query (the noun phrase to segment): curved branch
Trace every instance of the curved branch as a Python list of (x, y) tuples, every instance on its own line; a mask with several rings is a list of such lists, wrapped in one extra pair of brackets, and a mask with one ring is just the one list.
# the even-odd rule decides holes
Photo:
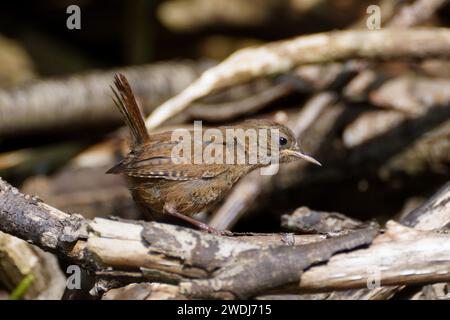
[[(365, 287), (370, 274), (364, 270), (378, 266), (381, 271), (380, 278), (381, 284), (398, 285), (408, 283), (449, 281), (450, 274), (444, 271), (450, 269), (450, 236), (444, 233), (438, 234), (428, 231), (418, 231), (390, 222), (386, 234), (377, 236), (377, 228), (373, 225), (333, 238), (303, 245), (293, 244), (283, 236), (274, 241), (261, 241), (266, 235), (259, 235), (259, 241), (248, 240), (249, 236), (243, 237), (221, 237), (186, 228), (166, 224), (125, 220), (85, 219), (78, 215), (69, 215), (54, 208), (33, 197), (23, 194), (0, 179), (0, 230), (19, 237), (43, 248), (65, 256), (91, 270), (100, 277), (127, 276), (132, 279), (144, 278), (152, 282), (176, 284), (181, 295), (192, 298), (246, 298), (276, 290), (292, 290), (292, 284), (296, 291), (341, 289), (353, 287)], [(419, 228), (422, 224), (426, 229), (430, 227), (427, 221), (440, 219), (439, 225), (448, 225), (449, 188), (448, 184), (420, 209), (405, 219)], [(367, 249), (353, 250), (358, 247), (371, 244)], [(326, 265), (313, 265), (330, 260)], [(335, 254), (347, 250), (352, 252)]]
[[(280, 41), (254, 48), (248, 48), (237, 51), (228, 58), (218, 65), (207, 70), (199, 78), (183, 91), (160, 106), (147, 118), (146, 124), (149, 129), (153, 129), (186, 108), (194, 101), (207, 95), (215, 90), (246, 81), (253, 78), (265, 75), (285, 72), (297, 66), (309, 64), (356, 58), (371, 59), (419, 59), (435, 57), (450, 58), (450, 30), (442, 28), (424, 28), (422, 29), (386, 29), (374, 31), (341, 31), (302, 36), (289, 40)], [(428, 46), (422, 46), (425, 42)]]
[(180, 283), (180, 290), (185, 296), (201, 298), (221, 297), (244, 298), (252, 296), (259, 292), (297, 282), (304, 269), (315, 263), (328, 260), (334, 253), (369, 244), (377, 234), (377, 227), (373, 226), (331, 239), (303, 245), (294, 245), (283, 237), (277, 242), (261, 242), (262, 234), (257, 242), (242, 238), (221, 237), (177, 226), (151, 222), (117, 221), (102, 219), (87, 220), (78, 215), (69, 215), (43, 203), (38, 199), (23, 194), (0, 179), (0, 230), (21, 238), (48, 250), (56, 252), (104, 276), (111, 272), (117, 275), (133, 272), (151, 280), (169, 283)]

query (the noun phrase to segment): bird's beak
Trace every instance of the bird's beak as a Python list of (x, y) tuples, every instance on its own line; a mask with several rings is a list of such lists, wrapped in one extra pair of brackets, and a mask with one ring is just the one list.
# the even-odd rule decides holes
[(283, 151), (290, 156), (294, 156), (302, 159), (322, 167), (321, 163), (312, 157), (303, 153), (302, 152), (288, 149)]

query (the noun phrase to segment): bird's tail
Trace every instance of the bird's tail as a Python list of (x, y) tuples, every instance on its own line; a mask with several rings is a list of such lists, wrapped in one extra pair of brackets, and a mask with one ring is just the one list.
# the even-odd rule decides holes
[(142, 116), (139, 108), (131, 88), (126, 78), (123, 74), (119, 73), (115, 75), (114, 80), (115, 88), (111, 86), (114, 95), (113, 100), (123, 117), (125, 122), (129, 128), (132, 139), (133, 146), (136, 146), (149, 140), (149, 135), (146, 129), (144, 120)]

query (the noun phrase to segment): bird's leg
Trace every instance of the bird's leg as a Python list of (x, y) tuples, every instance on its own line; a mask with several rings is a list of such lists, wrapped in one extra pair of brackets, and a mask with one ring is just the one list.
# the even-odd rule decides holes
[(209, 233), (222, 236), (231, 236), (234, 234), (230, 231), (226, 230), (218, 230), (212, 227), (207, 224), (195, 219), (185, 215), (181, 214), (177, 211), (175, 207), (169, 204), (165, 204), (164, 207), (164, 211), (170, 215), (176, 217), (194, 225), (198, 228)]

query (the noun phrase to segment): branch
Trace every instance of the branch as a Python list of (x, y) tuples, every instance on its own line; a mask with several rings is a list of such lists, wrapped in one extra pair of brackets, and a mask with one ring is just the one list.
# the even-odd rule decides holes
[(390, 220), (387, 224), (387, 231), (376, 238), (370, 248), (356, 251), (343, 255), (337, 255), (329, 260), (327, 264), (312, 268), (301, 277), (300, 288), (308, 290), (330, 291), (365, 287), (373, 281), (373, 285), (386, 286), (402, 283), (412, 284), (416, 283), (450, 281), (450, 235), (431, 232), (417, 231), (403, 226)]
[(429, 19), (442, 7), (449, 1), (445, 0), (416, 0), (415, 2), (409, 5), (404, 5), (394, 17), (388, 23), (389, 27), (409, 27), (420, 24), (427, 21)]
[(47, 205), (37, 199), (22, 194), (3, 181), (0, 181), (0, 230), (22, 238), (47, 250), (54, 251), (91, 270), (105, 276), (111, 273), (117, 276), (134, 273), (150, 280), (169, 283), (179, 283), (181, 293), (186, 296), (201, 298), (212, 297), (231, 298), (246, 298), (266, 290), (298, 281), (302, 271), (311, 264), (328, 260), (334, 253), (369, 244), (377, 233), (377, 228), (373, 226), (328, 240), (301, 245), (284, 244), (282, 236), (279, 243), (250, 241), (246, 239), (220, 237), (185, 228), (166, 224), (125, 221), (114, 221), (103, 219), (87, 220), (78, 215), (69, 215)]
[(401, 220), (401, 223), (420, 230), (437, 230), (450, 227), (450, 182), (449, 182), (418, 208), (411, 212)]
[(252, 83), (235, 87), (253, 94), (243, 97), (238, 100), (224, 102), (214, 103), (209, 102), (207, 103), (199, 101), (192, 104), (186, 111), (186, 115), (191, 119), (201, 119), (205, 121), (209, 121), (218, 122), (231, 120), (247, 114), (253, 114), (262, 109), (275, 100), (287, 95), (293, 91), (293, 85), (286, 81), (284, 82), (272, 84), (266, 82), (270, 81), (260, 81), (259, 86), (260, 88), (250, 88)]
[(15, 188), (0, 179), (0, 230), (32, 243), (45, 250), (67, 255), (71, 249), (76, 240), (87, 237), (87, 224), (83, 217), (79, 215), (70, 215), (48, 205), (44, 203), (38, 198), (22, 194)]
[[(301, 65), (327, 62), (335, 60), (344, 60), (353, 58), (376, 59), (407, 59), (415, 58), (419, 59), (437, 57), (446, 58), (450, 57), (450, 33), (447, 29), (439, 28), (423, 28), (425, 29), (393, 30), (386, 29), (377, 31), (341, 31), (298, 37), (291, 40), (280, 41), (254, 48), (241, 49), (218, 65), (205, 71), (198, 79), (183, 91), (160, 106), (147, 118), (146, 124), (149, 129), (154, 128), (186, 108), (194, 101), (218, 89), (244, 82), (255, 77), (278, 73), (282, 73)], [(427, 42), (427, 46), (420, 45)]]
[[(418, 230), (445, 230), (450, 225), (450, 183), (447, 183), (422, 205), (401, 219), (401, 223), (413, 227)], [(416, 268), (405, 275), (414, 282), (418, 279), (415, 278), (421, 273), (425, 278), (434, 276), (428, 270), (436, 270), (442, 267), (447, 269), (438, 272), (448, 278), (449, 267), (445, 265), (445, 257), (448, 253), (444, 253), (443, 257), (444, 265), (441, 265), (441, 261), (440, 257), (435, 255), (433, 259), (437, 259), (436, 263), (427, 269), (426, 264), (430, 258), (434, 256), (434, 250), (429, 250), (426, 246), (421, 254), (413, 253), (417, 261), (410, 261), (408, 255), (404, 254), (399, 261), (407, 259), (410, 265)], [(403, 289), (405, 286), (386, 286), (376, 288), (372, 290), (365, 289), (354, 292), (349, 292), (335, 293), (334, 299), (338, 296), (342, 299), (362, 299), (387, 299)], [(422, 237), (418, 236), (419, 242), (415, 244), (411, 243), (413, 248), (422, 241)], [(430, 245), (438, 250), (436, 243), (425, 244)], [(381, 282), (390, 282), (388, 275), (386, 280), (381, 279)], [(405, 276), (404, 273), (397, 276), (399, 277)], [(443, 238), (444, 244), (447, 238)], [(407, 270), (412, 270), (408, 266)]]
[[(411, 116), (424, 114), (435, 105), (446, 106), (450, 105), (450, 96), (449, 92), (450, 82), (447, 78), (433, 78), (404, 76), (400, 76), (390, 80), (386, 81), (377, 89), (370, 93), (370, 102), (376, 106), (397, 110)], [(397, 99), (391, 99), (394, 95)]]
[[(0, 229), (29, 241), (45, 249), (55, 251), (86, 267), (101, 276), (113, 275), (117, 276), (134, 274), (152, 281), (178, 284), (180, 295), (193, 298), (245, 298), (298, 283), (303, 270), (315, 263), (328, 260), (333, 254), (371, 243), (378, 230), (372, 226), (327, 240), (303, 245), (296, 245), (261, 243), (244, 239), (221, 237), (171, 225), (128, 221), (114, 221), (103, 219), (86, 220), (77, 215), (69, 215), (47, 205), (37, 199), (22, 194), (2, 180), (0, 182)], [(381, 283), (396, 284), (437, 281), (447, 281), (450, 275), (442, 271), (450, 266), (449, 248), (450, 244), (449, 235), (425, 232), (419, 233), (390, 222), (387, 234), (378, 236), (370, 248), (340, 254), (331, 259), (328, 264), (310, 268), (301, 278), (299, 290), (322, 290), (366, 286), (368, 274), (361, 271), (370, 266), (382, 266)], [(422, 208), (429, 215), (444, 210), (441, 223), (448, 223), (448, 201), (450, 186), (446, 187), (428, 203), (431, 213)], [(389, 264), (377, 265), (377, 257), (386, 259), (390, 256)], [(414, 270), (405, 275), (404, 269)]]
[(201, 71), (205, 69), (206, 65), (190, 62), (168, 62), (114, 70), (89, 72), (59, 79), (40, 80), (23, 85), (9, 88), (0, 89), (0, 136), (40, 130), (48, 130), (70, 126), (79, 125), (107, 124), (119, 121), (120, 115), (115, 110), (113, 105), (109, 86), (114, 74), (118, 72), (126, 74), (143, 106), (147, 112), (184, 88), (198, 76)]
[(362, 222), (339, 213), (335, 212), (327, 212), (311, 210), (310, 208), (304, 206), (297, 209), (290, 214), (285, 214), (281, 216), (282, 227), (302, 233), (316, 233), (327, 234), (339, 232), (346, 230), (358, 228), (362, 223)]

